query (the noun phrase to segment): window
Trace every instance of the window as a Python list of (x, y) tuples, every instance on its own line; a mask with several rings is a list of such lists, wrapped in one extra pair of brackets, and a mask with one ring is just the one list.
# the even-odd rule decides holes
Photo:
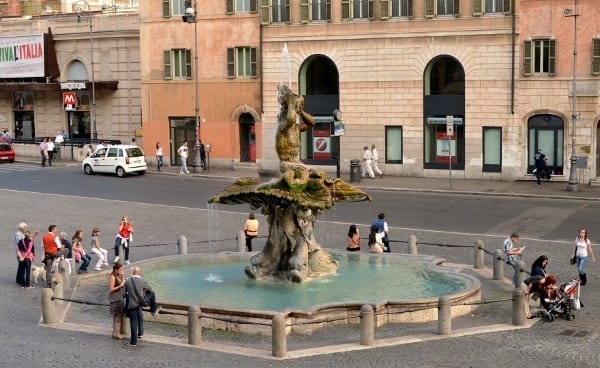
[(177, 16), (185, 14), (186, 6), (186, 0), (163, 0), (163, 16), (166, 17)]
[(512, 0), (474, 0), (473, 5), (473, 16), (480, 16), (484, 13), (488, 14), (491, 13), (499, 13), (510, 14), (511, 10), (511, 4)]
[(385, 163), (402, 163), (402, 153), (403, 155), (402, 147), (403, 143), (402, 139), (403, 137), (403, 133), (402, 126), (385, 126)]
[(392, 17), (405, 17), (412, 16), (413, 2), (412, 0), (392, 0), (391, 2), (392, 10), (391, 15), (392, 13)]
[(373, 17), (373, 0), (342, 0), (342, 19), (348, 20), (353, 19), (369, 19)]
[(249, 47), (240, 47), (236, 48), (227, 48), (227, 62), (228, 78), (245, 77), (257, 78), (257, 48)]
[(273, 23), (280, 23), (289, 22), (289, 0), (272, 0), (272, 6), (271, 11), (272, 15), (271, 19)]
[(172, 49), (164, 51), (164, 79), (191, 79), (192, 77), (191, 49)]
[(555, 40), (532, 40), (530, 41), (525, 41), (524, 46), (524, 75), (539, 74), (543, 74), (554, 75), (555, 71), (555, 54), (556, 56)]
[(242, 13), (255, 13), (257, 10), (257, 0), (227, 0), (227, 14)]
[(564, 123), (561, 117), (553, 115), (536, 115), (530, 118), (528, 122), (528, 165), (527, 172), (531, 174), (535, 166), (534, 156), (537, 149), (541, 149), (547, 157), (547, 169), (554, 175), (563, 175), (564, 164), (563, 160), (564, 144)]
[(301, 18), (302, 22), (306, 23), (310, 21), (331, 21), (331, 0), (301, 0), (300, 7), (301, 5)]
[(435, 16), (449, 15), (453, 15), (458, 16), (460, 13), (460, 0), (425, 0), (425, 18), (431, 18)]
[(502, 160), (502, 127), (483, 127), (483, 166), (482, 168), (483, 172), (501, 172)]
[(594, 38), (593, 40), (592, 55), (592, 75), (599, 75), (600, 73), (600, 38)]

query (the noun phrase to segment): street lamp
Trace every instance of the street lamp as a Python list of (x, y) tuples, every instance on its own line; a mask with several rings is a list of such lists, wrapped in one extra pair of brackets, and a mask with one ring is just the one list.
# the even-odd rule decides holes
[(195, 143), (194, 147), (195, 155), (193, 163), (193, 170), (195, 171), (196, 167), (202, 166), (201, 155), (201, 148), (199, 138), (199, 126), (200, 122), (199, 111), (199, 85), (198, 62), (198, 42), (197, 19), (197, 3), (195, 0), (192, 8), (191, 0), (185, 1), (185, 13), (182, 17), (182, 20), (186, 23), (194, 23), (194, 65), (195, 99)]
[[(91, 83), (92, 101), (91, 118), (92, 122), (91, 126), (92, 132), (92, 139), (97, 139), (96, 112), (95, 86), (94, 67), (94, 60), (93, 37), (93, 26), (91, 10), (91, 6), (86, 0), (80, 0), (76, 3), (82, 3), (86, 5), (88, 14), (89, 29), (90, 51), (91, 55), (90, 59), (91, 65)], [(81, 6), (78, 9), (78, 23), (81, 23)]]
[(572, 144), (571, 142), (572, 150), (570, 160), (570, 172), (567, 187), (567, 191), (571, 191), (575, 192), (578, 191), (578, 182), (576, 170), (577, 160), (575, 142), (576, 144), (576, 128), (575, 130), (577, 116), (576, 105), (576, 99), (577, 95), (576, 84), (577, 79), (576, 75), (577, 67), (577, 17), (579, 16), (578, 11), (578, 0), (574, 0), (574, 9), (564, 9), (564, 17), (574, 17), (574, 32), (573, 55), (573, 64), (572, 87), (572, 121), (571, 132)]

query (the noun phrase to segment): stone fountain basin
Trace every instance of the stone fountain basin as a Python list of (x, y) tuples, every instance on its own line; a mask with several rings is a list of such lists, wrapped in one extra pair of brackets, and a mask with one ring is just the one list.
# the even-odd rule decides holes
[[(397, 254), (374, 254), (363, 252), (359, 254), (341, 253), (329, 250), (338, 260), (353, 259), (352, 263), (342, 261), (338, 274), (330, 276), (331, 283), (321, 277), (299, 285), (283, 281), (246, 280), (242, 266), (250, 261), (250, 253), (199, 254), (161, 257), (139, 262), (144, 277), (156, 289), (159, 302), (167, 310), (180, 313), (158, 315), (157, 320), (161, 322), (188, 325), (186, 312), (191, 305), (199, 305), (202, 312), (202, 324), (204, 328), (266, 335), (271, 335), (271, 322), (274, 316), (281, 314), (286, 320), (288, 333), (309, 334), (322, 327), (340, 324), (360, 324), (360, 308), (367, 303), (374, 308), (376, 327), (389, 323), (419, 323), (437, 320), (439, 296), (447, 295), (452, 303), (452, 317), (458, 317), (472, 312), (476, 306), (470, 304), (481, 300), (480, 283), (477, 278), (459, 272), (455, 269), (442, 266), (444, 259), (435, 257)], [(419, 297), (411, 296), (403, 298), (404, 291), (389, 292), (387, 296), (373, 296), (375, 290), (382, 289), (381, 285), (373, 284), (364, 270), (354, 269), (357, 260), (367, 264), (370, 269), (376, 269), (374, 277), (384, 279), (384, 285), (405, 285), (408, 290), (421, 288), (412, 279), (415, 272), (409, 269), (407, 274), (397, 275), (391, 272), (404, 264), (419, 264), (423, 266), (417, 273), (439, 275), (444, 279), (455, 280), (460, 287), (447, 293)], [(248, 294), (239, 296), (236, 287), (241, 286), (250, 289), (249, 293), (262, 293), (261, 288), (282, 288), (281, 294), (267, 298), (284, 299), (298, 290), (289, 289), (303, 287), (300, 299), (310, 299), (325, 283), (326, 294), (333, 294), (343, 287), (334, 284), (339, 279), (350, 279), (350, 285), (356, 285), (356, 294), (350, 297), (342, 292), (341, 297), (309, 303), (299, 302), (302, 306), (295, 305), (272, 307), (261, 302), (249, 303), (242, 301)], [(204, 274), (182, 275), (175, 276), (175, 282), (167, 280), (163, 272), (173, 272), (178, 268), (191, 266), (195, 269), (210, 268)], [(218, 290), (206, 296), (196, 296), (196, 289), (209, 288), (205, 282), (216, 284)], [(226, 276), (213, 269), (221, 270), (234, 264), (233, 275)], [(218, 301), (221, 295), (233, 297), (231, 303)], [(352, 280), (349, 275), (359, 273), (359, 279)], [(230, 282), (229, 276), (235, 280), (239, 277), (240, 281)], [(363, 282), (372, 287), (357, 284)]]

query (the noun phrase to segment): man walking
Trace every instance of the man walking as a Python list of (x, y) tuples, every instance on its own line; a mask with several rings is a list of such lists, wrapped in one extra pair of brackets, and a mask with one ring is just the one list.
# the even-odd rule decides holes
[(371, 168), (372, 160), (372, 154), (367, 145), (362, 148), (364, 149), (363, 156), (361, 160), (361, 164), (362, 168), (361, 173), (361, 177), (364, 178), (368, 175), (368, 177), (373, 179), (375, 178), (372, 167)]
[[(126, 302), (125, 313), (130, 319), (130, 341), (125, 345), (134, 347), (137, 346), (137, 340), (143, 338), (144, 332), (144, 323), (142, 311), (142, 307), (146, 299), (149, 304), (152, 315), (156, 316), (163, 307), (156, 305), (155, 295), (151, 287), (141, 276), (141, 269), (137, 265), (133, 270), (132, 276), (125, 281)], [(148, 293), (149, 297), (144, 296)]]
[(187, 168), (188, 149), (188, 145), (187, 141), (183, 141), (182, 145), (178, 148), (177, 153), (179, 154), (181, 162), (180, 175), (186, 174), (190, 174)]
[(373, 143), (371, 146), (372, 166), (372, 171), (373, 169), (374, 173), (383, 178), (383, 174), (381, 170), (379, 169), (378, 164), (378, 152), (375, 145)]
[(544, 175), (546, 171), (546, 163), (547, 157), (542, 151), (542, 149), (538, 148), (537, 153), (534, 155), (536, 175), (537, 185), (540, 186), (541, 184), (541, 179)]

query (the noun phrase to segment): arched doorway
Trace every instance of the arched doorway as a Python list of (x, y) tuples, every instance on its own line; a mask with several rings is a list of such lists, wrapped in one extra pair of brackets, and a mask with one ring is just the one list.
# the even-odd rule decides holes
[[(88, 139), (92, 137), (91, 116), (91, 110), (92, 106), (91, 95), (91, 91), (87, 90), (78, 90), (73, 91), (76, 95), (76, 105), (72, 107), (72, 110), (68, 110), (67, 115), (67, 128), (68, 136), (72, 138), (79, 138)], [(66, 74), (68, 82), (82, 82), (91, 80), (86, 66), (79, 60), (75, 60), (68, 65)]]
[(331, 137), (334, 120), (333, 114), (335, 110), (339, 108), (339, 73), (336, 65), (330, 58), (324, 55), (313, 55), (306, 59), (300, 68), (299, 83), (299, 93), (305, 97), (305, 110), (313, 116), (317, 123), (314, 128), (302, 133), (301, 140), (301, 159), (310, 164), (333, 165), (338, 164), (339, 152), (339, 137)]
[(542, 150), (546, 156), (548, 169), (552, 172), (552, 175), (563, 175), (564, 163), (564, 159), (563, 155), (564, 149), (564, 123), (563, 119), (555, 115), (547, 114), (532, 115), (528, 120), (528, 165), (527, 172), (530, 174), (535, 167), (534, 155), (538, 148)]
[[(449, 163), (456, 169), (464, 169), (465, 157), (465, 75), (463, 66), (453, 57), (445, 55), (437, 57), (431, 61), (425, 69), (424, 76), (424, 142), (423, 149), (425, 169), (448, 169)], [(452, 134), (447, 134), (447, 119), (451, 115), (454, 126)]]
[(255, 122), (254, 118), (251, 114), (246, 112), (241, 114), (239, 118), (240, 151), (240, 162), (256, 162), (256, 139)]

